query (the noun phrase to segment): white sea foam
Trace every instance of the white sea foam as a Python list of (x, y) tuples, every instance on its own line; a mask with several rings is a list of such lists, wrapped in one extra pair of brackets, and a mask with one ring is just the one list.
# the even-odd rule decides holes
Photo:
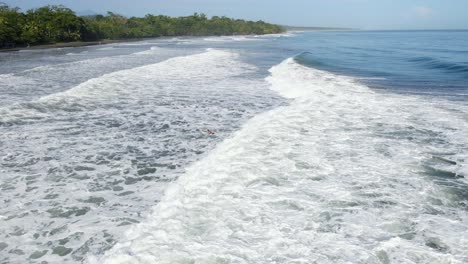
[(90, 52), (86, 50), (85, 51), (77, 52), (72, 52), (65, 54), (68, 56), (76, 56), (85, 55)]
[(120, 43), (116, 43), (112, 45), (119, 46), (131, 46), (129, 47), (137, 46), (152, 45), (155, 43), (144, 41), (140, 41), (136, 42)]
[[(0, 122), (5, 122), (15, 120), (19, 117), (16, 110), (12, 112), (12, 108), (18, 109), (17, 104), (24, 104), (24, 102), (35, 101), (41, 97), (60, 92), (71, 88), (90, 79), (98, 78), (103, 75), (121, 70), (135, 68), (144, 65), (153, 64), (178, 55), (186, 55), (193, 54), (195, 51), (185, 50), (164, 49), (157, 47), (153, 47), (141, 54), (136, 53), (130, 54), (111, 56), (96, 56), (92, 54), (87, 54), (83, 55), (83, 59), (43, 65), (12, 74), (6, 74), (0, 75), (0, 92), (9, 96), (0, 97)], [(152, 55), (150, 56), (141, 56), (143, 55)]]
[(271, 34), (261, 35), (257, 35), (254, 37), (259, 38), (268, 38), (289, 37), (287, 38), (292, 37), (298, 35), (293, 32), (288, 32), (284, 33)]
[[(290, 104), (257, 116), (249, 121), (231, 138), (224, 141), (205, 158), (188, 168), (185, 174), (170, 186), (162, 199), (143, 223), (132, 226), (121, 241), (102, 257), (90, 256), (89, 263), (361, 263), (466, 263), (468, 259), (468, 216), (463, 181), (451, 176), (450, 171), (466, 172), (467, 135), (468, 131), (466, 112), (450, 111), (450, 102), (428, 100), (418, 97), (376, 93), (352, 79), (301, 66), (290, 59), (271, 69), (271, 76), (267, 79), (273, 90), (290, 99)], [(436, 166), (445, 166), (444, 172)]]
[(143, 51), (134, 53), (134, 55), (152, 55), (167, 51), (167, 49), (163, 49), (156, 46), (151, 46), (150, 49)]
[(252, 36), (244, 36), (240, 35), (242, 36), (220, 36), (204, 38), (203, 40), (211, 42), (223, 42), (240, 41), (258, 41), (259, 39)]
[[(255, 70), (254, 66), (246, 65), (226, 71), (227, 64), (227, 60), (234, 60), (237, 55), (227, 52), (208, 48), (208, 52), (196, 55), (192, 55), (185, 58), (178, 57), (166, 60), (162, 63), (153, 64), (116, 72), (104, 75), (98, 78), (91, 79), (73, 88), (66, 91), (45, 96), (39, 99), (39, 103), (50, 103), (64, 100), (73, 101), (71, 104), (81, 103), (86, 104), (95, 101), (104, 100), (109, 98), (114, 99), (119, 97), (126, 97), (126, 99), (133, 97), (139, 97), (154, 96), (154, 91), (151, 89), (139, 90), (137, 95), (134, 89), (153, 82), (174, 82), (176, 79), (180, 82), (189, 80), (194, 83), (199, 82), (205, 82), (208, 78), (212, 81), (217, 80), (221, 80), (229, 76), (235, 76), (246, 70)], [(184, 76), (183, 72), (187, 69), (180, 67), (181, 60), (186, 61), (191, 60), (191, 64), (195, 64), (189, 75)], [(159, 47), (152, 47), (150, 50), (154, 52), (160, 51)], [(163, 84), (154, 83), (154, 85), (159, 86)], [(170, 83), (164, 83), (164, 85), (170, 86)], [(167, 66), (170, 70), (162, 68)], [(207, 67), (211, 71), (206, 71)], [(131, 82), (126, 85), (125, 82)], [(162, 76), (166, 77), (163, 80)]]
[(107, 45), (103, 45), (106, 47), (101, 48), (96, 49), (98, 50), (105, 51), (114, 49), (114, 44), (109, 44)]
[[(113, 72), (86, 81), (70, 89), (44, 96), (38, 99), (4, 108), (0, 118), (14, 118), (18, 122), (0, 123), (0, 180), (0, 188), (2, 195), (0, 202), (0, 262), (15, 263), (41, 262), (56, 263), (80, 263), (86, 254), (99, 254), (111, 247), (120, 237), (129, 224), (139, 222), (154, 204), (159, 201), (168, 182), (176, 179), (187, 165), (198, 159), (218, 142), (237, 129), (247, 119), (271, 106), (276, 101), (261, 79), (247, 79), (242, 76), (255, 74), (257, 68), (241, 61), (236, 53), (212, 49), (205, 52), (188, 56), (180, 56), (156, 63)], [(84, 65), (94, 69), (102, 65), (97, 59)], [(108, 63), (107, 68), (120, 61), (104, 58)], [(132, 55), (121, 58), (131, 62)], [(38, 69), (38, 73), (44, 73), (48, 69)], [(68, 71), (64, 79), (73, 75)], [(207, 133), (207, 128), (215, 134)]]

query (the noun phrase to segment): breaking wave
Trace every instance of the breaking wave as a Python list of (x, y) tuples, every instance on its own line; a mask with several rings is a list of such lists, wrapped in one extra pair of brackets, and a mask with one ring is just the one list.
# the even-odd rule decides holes
[(130, 227), (123, 239), (101, 258), (92, 255), (88, 260), (92, 263), (349, 263), (466, 263), (468, 248), (466, 240), (460, 233), (466, 231), (468, 224), (468, 197), (464, 191), (468, 186), (464, 180), (466, 176), (468, 123), (465, 112), (451, 111), (452, 102), (427, 100), (422, 97), (377, 93), (353, 79), (306, 67), (289, 59), (269, 70), (272, 75), (266, 79), (272, 89), (290, 100), (290, 104), (253, 117), (236, 134), (221, 143), (203, 159), (190, 166), (177, 182), (172, 183), (146, 220)]
[[(247, 79), (240, 76), (249, 76), (258, 71), (256, 67), (241, 61), (238, 54), (226, 51), (212, 49), (199, 54), (175, 57), (161, 62), (113, 72), (83, 82), (67, 90), (49, 94), (38, 99), (2, 108), (0, 112), (1, 177), (0, 188), (2, 194), (0, 218), (0, 263), (27, 263), (35, 261), (53, 263), (81, 263), (87, 254), (99, 255), (113, 246), (120, 238), (129, 225), (140, 222), (152, 206), (159, 201), (168, 183), (177, 179), (187, 165), (199, 159), (249, 118), (276, 105), (280, 99), (267, 89), (262, 79)], [(87, 65), (92, 68), (100, 67), (99, 61), (89, 61)]]

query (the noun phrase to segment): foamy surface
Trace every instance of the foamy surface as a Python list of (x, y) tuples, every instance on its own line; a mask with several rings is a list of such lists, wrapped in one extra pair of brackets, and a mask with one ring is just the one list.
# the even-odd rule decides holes
[(468, 104), (461, 96), (463, 71), (450, 72), (454, 89), (433, 93), (433, 89), (372, 88), (371, 83), (399, 84), (391, 73), (353, 76), (338, 68), (334, 73), (319, 58), (327, 53), (345, 54), (328, 42), (322, 42), (331, 50), (302, 53), (303, 43), (321, 42), (320, 35), (295, 33), (270, 36), (230, 36), (218, 38), (172, 38), (81, 48), (0, 54), (0, 263), (433, 263), (468, 263), (468, 249)]
[(118, 67), (120, 63), (136, 61), (135, 56), (163, 56), (164, 50), (151, 47), (149, 50), (130, 55), (98, 59), (90, 59), (28, 70), (4, 80), (4, 86), (30, 90), (39, 89), (31, 75), (50, 77), (51, 85), (43, 90), (47, 95), (25, 102), (13, 102), (0, 108), (1, 154), (1, 184), (2, 196), (0, 248), (2, 261), (8, 263), (21, 263), (44, 260), (50, 263), (81, 262), (87, 254), (100, 254), (114, 245), (128, 225), (140, 222), (154, 204), (158, 203), (168, 183), (174, 180), (183, 172), (186, 165), (198, 159), (218, 142), (235, 130), (248, 118), (279, 103), (262, 81), (244, 80), (238, 76), (255, 73), (256, 67), (240, 62), (236, 54), (220, 50), (211, 50), (187, 56), (177, 56), (160, 62), (112, 72), (90, 79), (63, 91), (52, 93), (62, 88), (58, 79), (67, 76), (84, 77), (88, 72), (108, 64)]
[(259, 115), (247, 122), (240, 131), (220, 144), (205, 158), (189, 167), (184, 175), (169, 187), (162, 200), (143, 223), (131, 227), (123, 240), (98, 261), (92, 257), (91, 263), (463, 263), (467, 262), (468, 242), (467, 237), (468, 215), (466, 209), (466, 183), (462, 177), (466, 170), (465, 155), (458, 150), (466, 147), (467, 112), (450, 112), (450, 103), (429, 101), (423, 98), (378, 94), (348, 78), (304, 67), (290, 59), (271, 69), (271, 76), (267, 78), (273, 90), (292, 100), (289, 105)]

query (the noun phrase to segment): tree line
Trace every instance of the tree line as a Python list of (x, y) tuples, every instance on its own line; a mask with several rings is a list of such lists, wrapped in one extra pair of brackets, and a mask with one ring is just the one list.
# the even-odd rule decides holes
[(153, 15), (149, 14), (143, 17), (127, 17), (111, 12), (104, 15), (86, 16), (82, 17), (78, 16), (70, 9), (62, 5), (50, 5), (21, 12), (19, 8), (0, 3), (0, 47), (9, 47), (17, 45), (31, 45), (78, 41), (94, 41), (108, 39), (119, 39), (144, 38), (166, 36), (197, 36), (220, 35), (240, 35), (281, 33), (284, 29), (280, 26), (260, 21), (250, 21), (214, 16), (210, 18), (203, 14), (196, 13), (190, 16), (180, 17), (172, 17), (161, 15)]

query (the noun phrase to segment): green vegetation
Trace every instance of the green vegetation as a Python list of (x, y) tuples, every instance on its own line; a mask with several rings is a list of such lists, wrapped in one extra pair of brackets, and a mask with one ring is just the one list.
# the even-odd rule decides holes
[(281, 32), (285, 29), (280, 26), (259, 21), (255, 22), (216, 16), (209, 18), (205, 15), (196, 13), (191, 16), (177, 18), (160, 15), (155, 16), (149, 14), (144, 17), (133, 17), (129, 18), (110, 12), (105, 16), (101, 15), (82, 17), (77, 16), (72, 10), (61, 5), (57, 6), (47, 6), (22, 12), (17, 7), (10, 7), (5, 4), (0, 3), (0, 48), (7, 48), (18, 45), (31, 45), (78, 41), (93, 41), (107, 39), (123, 39), (168, 36), (193, 36), (226, 35), (268, 34)]

